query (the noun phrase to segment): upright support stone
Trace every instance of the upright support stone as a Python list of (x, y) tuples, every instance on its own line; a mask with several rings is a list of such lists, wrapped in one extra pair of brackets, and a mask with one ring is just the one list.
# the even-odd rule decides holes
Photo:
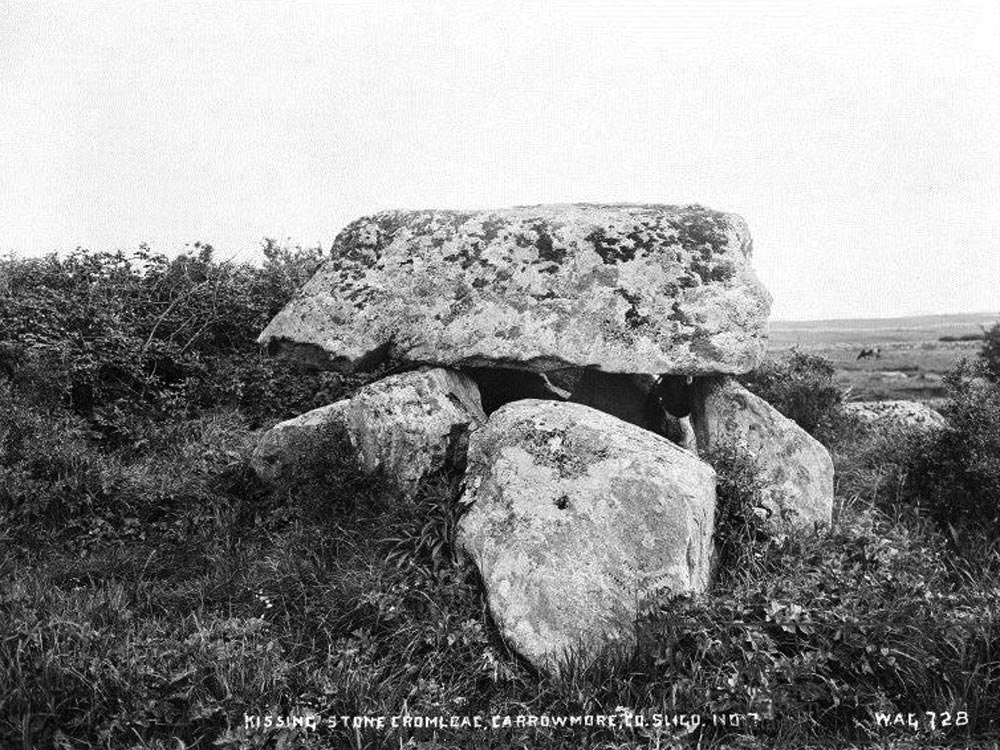
[(833, 462), (826, 448), (791, 420), (783, 416), (769, 404), (727, 376), (697, 380), (692, 417), (700, 454), (711, 462), (713, 450), (727, 445), (743, 447), (758, 466), (764, 493), (764, 507), (769, 513), (770, 525), (776, 532), (795, 528), (813, 528), (818, 524), (829, 525), (832, 519), (834, 488)]
[(382, 474), (395, 484), (405, 497), (412, 495), (424, 476), (447, 467), (463, 469), (470, 434), (486, 421), (475, 384), (467, 375), (441, 368), (425, 368), (388, 377), (360, 388), (352, 397), (312, 411), (277, 425), (262, 436), (251, 460), (259, 475), (273, 481), (283, 473), (294, 469), (296, 462), (315, 451), (324, 430), (333, 425), (340, 427), (350, 441), (360, 468), (367, 474)]

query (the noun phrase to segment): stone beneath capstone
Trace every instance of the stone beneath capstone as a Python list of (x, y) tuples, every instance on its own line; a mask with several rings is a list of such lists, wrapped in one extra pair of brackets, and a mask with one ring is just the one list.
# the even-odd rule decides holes
[(265, 328), (259, 342), (323, 368), (360, 371), (388, 358), (456, 367), (503, 367), (543, 372), (570, 366), (636, 374), (676, 374), (743, 373), (756, 366), (763, 355), (770, 298), (750, 267), (751, 239), (743, 218), (697, 206), (566, 204), (471, 212), (445, 211), (384, 212), (354, 221), (338, 235), (329, 259), (299, 293)]
[(408, 498), (424, 477), (443, 468), (464, 468), (470, 433), (486, 421), (475, 384), (467, 375), (441, 368), (425, 368), (391, 376), (362, 387), (352, 397), (312, 411), (277, 425), (263, 435), (252, 457), (252, 464), (262, 478), (274, 481), (320, 450), (327, 430), (340, 427), (355, 451), (359, 466), (365, 473), (385, 475)]
[(764, 400), (748, 391), (729, 377), (696, 379), (692, 418), (699, 452), (711, 463), (713, 451), (729, 447), (742, 447), (756, 463), (763, 491), (763, 507), (768, 513), (768, 527), (779, 533), (794, 529), (814, 529), (817, 524), (830, 524), (832, 519), (834, 484), (834, 471), (832, 459), (827, 449), (793, 421), (785, 417)]
[(866, 427), (891, 432), (928, 432), (948, 427), (947, 420), (937, 411), (921, 403), (907, 400), (890, 400), (874, 402), (851, 402), (843, 404), (844, 412)]
[(711, 467), (666, 439), (585, 405), (526, 399), (501, 407), (471, 439), (463, 502), (470, 506), (457, 527), (457, 546), (462, 556), (473, 561), (482, 575), (492, 616), (509, 645), (541, 670), (555, 670), (569, 652), (586, 661), (609, 643), (629, 647), (634, 643), (636, 614), (644, 597), (667, 593), (700, 592), (707, 587), (713, 544), (716, 475)]

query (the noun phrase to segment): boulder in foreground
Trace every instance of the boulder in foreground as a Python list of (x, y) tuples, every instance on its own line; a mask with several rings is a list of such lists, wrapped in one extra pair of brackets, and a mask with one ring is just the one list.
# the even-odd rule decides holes
[(586, 659), (607, 644), (632, 645), (635, 637), (635, 621), (642, 598), (667, 592), (702, 592), (707, 586), (713, 545), (716, 475), (709, 465), (662, 437), (581, 404), (524, 399), (501, 407), (471, 439), (463, 502), (471, 506), (458, 524), (458, 549), (476, 564), (484, 582), (491, 612), (506, 642), (538, 668), (553, 670), (568, 653)]

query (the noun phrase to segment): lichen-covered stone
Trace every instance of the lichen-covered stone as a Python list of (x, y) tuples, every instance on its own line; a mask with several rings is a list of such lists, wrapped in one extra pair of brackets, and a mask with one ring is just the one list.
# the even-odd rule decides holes
[(591, 367), (610, 372), (661, 374), (740, 373), (752, 369), (762, 358), (770, 298), (750, 268), (751, 240), (742, 218), (697, 206), (569, 204), (474, 212), (435, 211), (385, 212), (353, 222), (336, 238), (331, 258), (263, 332), (259, 341), (333, 369), (363, 369), (387, 357), (452, 366), (499, 367), (545, 371), (567, 367)]
[(586, 659), (607, 644), (631, 645), (637, 609), (644, 597), (658, 594), (703, 591), (708, 583), (715, 509), (715, 473), (706, 463), (659, 436), (585, 405), (528, 399), (503, 406), (472, 436), (462, 502), (471, 506), (458, 525), (457, 546), (478, 567), (486, 589), (490, 611), (508, 644), (541, 669), (553, 669), (568, 652)]
[(768, 403), (729, 378), (715, 377), (695, 381), (692, 417), (699, 452), (711, 461), (712, 451), (725, 446), (742, 447), (756, 463), (763, 490), (763, 508), (768, 512), (769, 528), (779, 533), (794, 529), (813, 529), (818, 524), (829, 525), (832, 519), (834, 484), (834, 469), (832, 459), (827, 449), (793, 421), (783, 416)]
[(396, 485), (404, 496), (411, 496), (424, 476), (449, 466), (463, 468), (470, 433), (486, 421), (475, 383), (466, 375), (442, 368), (424, 369), (391, 376), (362, 387), (352, 397), (312, 411), (277, 425), (263, 435), (252, 457), (253, 467), (264, 479), (273, 481), (321, 448), (325, 431), (333, 425), (342, 429), (356, 453), (359, 466), (365, 473), (383, 475)]
[(852, 402), (842, 405), (846, 414), (854, 418), (864, 426), (890, 432), (929, 432), (947, 427), (947, 420), (938, 412), (930, 407), (918, 402), (903, 400), (890, 400), (874, 402)]

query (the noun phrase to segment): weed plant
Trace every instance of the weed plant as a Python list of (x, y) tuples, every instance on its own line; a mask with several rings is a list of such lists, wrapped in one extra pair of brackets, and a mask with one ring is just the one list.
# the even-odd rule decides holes
[(793, 348), (790, 357), (781, 360), (767, 359), (754, 371), (741, 377), (740, 381), (750, 390), (770, 403), (782, 414), (825, 443), (833, 443), (839, 427), (841, 415), (840, 406), (843, 400), (843, 393), (833, 382), (834, 368), (829, 360)]

